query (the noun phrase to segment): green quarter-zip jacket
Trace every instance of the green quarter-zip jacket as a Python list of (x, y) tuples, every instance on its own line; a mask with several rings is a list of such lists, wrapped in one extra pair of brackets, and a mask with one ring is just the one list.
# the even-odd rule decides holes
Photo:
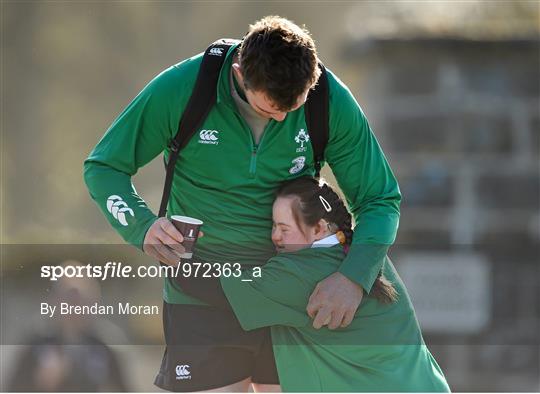
[(450, 391), (443, 373), (424, 342), (414, 310), (406, 289), (391, 261), (386, 256), (380, 270), (396, 289), (398, 297), (394, 303), (384, 304), (372, 297), (365, 296), (350, 325), (345, 328), (331, 330), (326, 327), (315, 329), (305, 309), (309, 297), (316, 284), (339, 268), (345, 256), (341, 244), (330, 247), (307, 248), (291, 253), (282, 253), (270, 259), (259, 274), (255, 275), (252, 269), (244, 270), (241, 277), (221, 277), (220, 282), (224, 293), (243, 329), (248, 330), (271, 326), (272, 344), (281, 386), (284, 392), (446, 392)]
[[(239, 112), (231, 95), (230, 77), (233, 54), (237, 47), (232, 47), (228, 53), (218, 81), (217, 101), (201, 127), (182, 151), (177, 162), (168, 208), (168, 215), (186, 215), (203, 220), (205, 236), (197, 241), (196, 252), (199, 258), (215, 262), (238, 262), (249, 265), (262, 265), (273, 253), (271, 239), (271, 210), (276, 190), (283, 181), (314, 173), (313, 153), (302, 107), (288, 114), (283, 122), (269, 121), (257, 145), (254, 141), (251, 131)], [(141, 248), (147, 231), (157, 217), (137, 193), (131, 181), (137, 170), (163, 152), (167, 159), (170, 151), (168, 145), (176, 134), (181, 116), (192, 92), (202, 59), (200, 54), (167, 69), (152, 80), (117, 118), (86, 160), (84, 166), (85, 181), (92, 197), (112, 225), (127, 242)], [(353, 248), (338, 270), (369, 292), (390, 246), (394, 242), (399, 220), (400, 192), (396, 181), (380, 147), (368, 124), (367, 120), (348, 88), (333, 73), (329, 72), (329, 139), (324, 155), (346, 197), (357, 224)], [(164, 294), (165, 301), (172, 303), (196, 302), (166, 280)]]

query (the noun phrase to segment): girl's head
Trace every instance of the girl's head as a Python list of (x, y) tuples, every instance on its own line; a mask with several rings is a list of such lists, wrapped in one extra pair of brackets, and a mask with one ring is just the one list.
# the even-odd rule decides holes
[(273, 207), (273, 222), (272, 239), (278, 252), (290, 252), (310, 247), (313, 243), (330, 235), (338, 233), (341, 242), (348, 245), (352, 241), (351, 217), (344, 203), (331, 187), (313, 178), (307, 177), (301, 177), (283, 184), (278, 191)]
[[(310, 177), (302, 177), (284, 183), (279, 189), (273, 207), (273, 219), (272, 240), (278, 252), (291, 252), (310, 247), (315, 242), (333, 234), (338, 234), (338, 239), (344, 246), (346, 254), (352, 242), (353, 233), (351, 216), (342, 200), (330, 186)], [(397, 291), (380, 271), (368, 295), (383, 303), (394, 303), (397, 299)]]

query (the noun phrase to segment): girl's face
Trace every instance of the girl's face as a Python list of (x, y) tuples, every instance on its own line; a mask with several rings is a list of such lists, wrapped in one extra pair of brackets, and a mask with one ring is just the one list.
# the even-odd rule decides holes
[(278, 197), (273, 204), (273, 216), (272, 239), (278, 253), (283, 252), (292, 252), (310, 247), (312, 243), (325, 237), (330, 233), (322, 220), (316, 225), (312, 227), (304, 225), (303, 223), (297, 224), (293, 215), (292, 207), (293, 197)]

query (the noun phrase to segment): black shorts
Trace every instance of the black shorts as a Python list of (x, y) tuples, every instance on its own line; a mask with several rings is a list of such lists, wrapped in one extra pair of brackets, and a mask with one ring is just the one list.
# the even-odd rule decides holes
[(272, 346), (269, 328), (246, 331), (242, 329), (232, 312), (209, 306), (172, 304), (164, 302), (163, 311), (163, 319), (166, 347), (159, 373), (154, 381), (155, 385), (165, 390), (181, 392), (207, 390), (226, 386), (251, 377), (252, 382), (262, 384), (279, 384)]

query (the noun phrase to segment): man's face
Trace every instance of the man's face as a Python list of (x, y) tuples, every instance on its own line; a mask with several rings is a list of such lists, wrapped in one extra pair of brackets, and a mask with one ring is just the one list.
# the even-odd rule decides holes
[(294, 107), (287, 111), (283, 111), (276, 108), (272, 101), (268, 98), (264, 92), (254, 91), (249, 89), (245, 89), (246, 98), (251, 107), (260, 115), (265, 118), (271, 118), (279, 122), (283, 121), (288, 113), (296, 110), (304, 104), (307, 99), (308, 91), (307, 91), (298, 98), (297, 102)]
[[(296, 110), (306, 102), (309, 92), (309, 88), (301, 95), (297, 99), (296, 105), (286, 111), (279, 110), (263, 91), (256, 91), (245, 88), (244, 91), (246, 98), (251, 107), (261, 116), (268, 119), (273, 119), (279, 122), (283, 121), (288, 113)], [(234, 74), (238, 81), (241, 87), (245, 87), (244, 82), (240, 67), (236, 62), (233, 65)]]

